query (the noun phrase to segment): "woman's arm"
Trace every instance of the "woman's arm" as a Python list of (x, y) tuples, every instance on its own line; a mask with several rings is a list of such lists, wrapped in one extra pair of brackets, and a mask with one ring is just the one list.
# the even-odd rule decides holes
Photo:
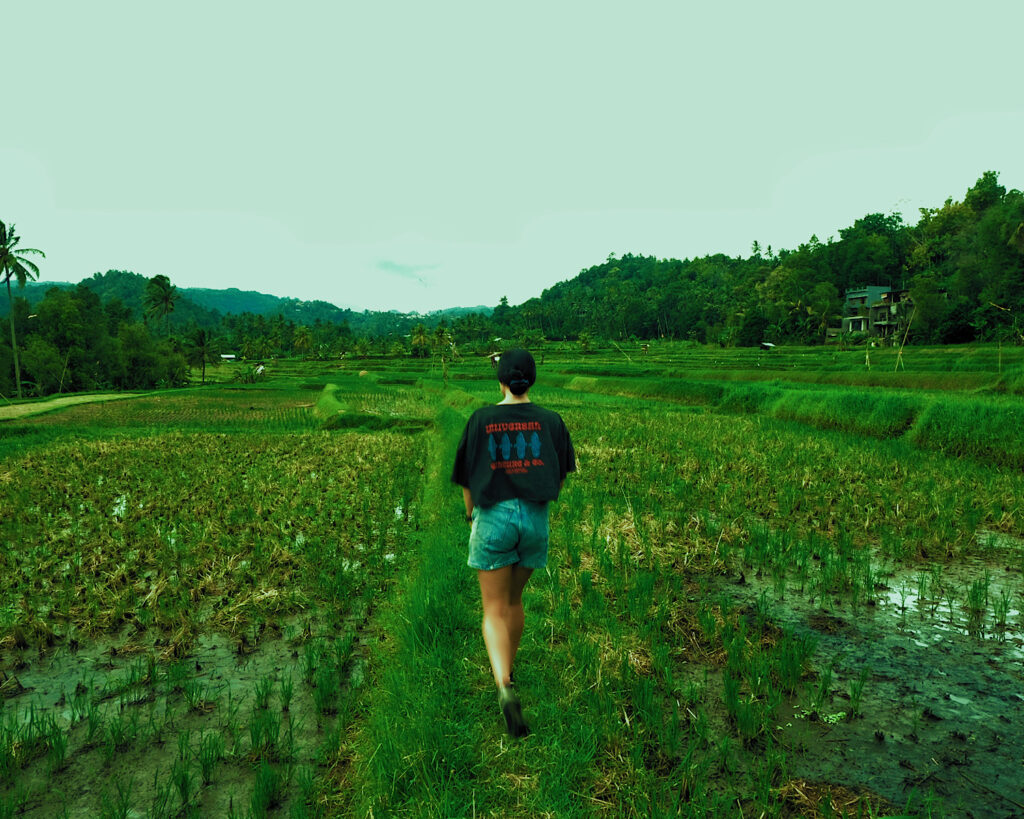
[(468, 487), (463, 487), (463, 495), (467, 518), (468, 519), (472, 514), (474, 506), (470, 490)]

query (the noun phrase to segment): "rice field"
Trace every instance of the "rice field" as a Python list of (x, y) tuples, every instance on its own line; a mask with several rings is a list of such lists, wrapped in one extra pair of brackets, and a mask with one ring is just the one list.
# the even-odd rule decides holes
[[(73, 435), (5, 459), (0, 475), (5, 511), (0, 530), (4, 550), (0, 602), (4, 694), (0, 740), (4, 811), (40, 816), (81, 815), (250, 815), (288, 804), (295, 815), (312, 797), (321, 758), (338, 743), (347, 720), (347, 691), (371, 644), (369, 617), (397, 570), (410, 562), (409, 534), (415, 525), (422, 455), (409, 435), (319, 432), (307, 407), (300, 418), (293, 394), (250, 391), (241, 396), (211, 391), (210, 395), (170, 395), (70, 408), (64, 418), (69, 433), (86, 424), (117, 433), (82, 441)], [(34, 418), (31, 425), (55, 425), (64, 413)]]
[[(0, 816), (895, 816), (1012, 817), (1024, 802), (1024, 687), (1024, 472), (996, 456), (981, 431), (963, 451), (922, 443), (925, 421), (959, 441), (956, 424), (928, 406), (988, 407), (1002, 398), (930, 387), (830, 384), (811, 404), (764, 399), (759, 379), (718, 381), (650, 371), (655, 358), (587, 357), (553, 348), (533, 398), (561, 413), (572, 431), (580, 467), (552, 509), (552, 557), (527, 590), (527, 630), (515, 673), (533, 734), (517, 744), (505, 738), (480, 634), (476, 579), (466, 567), (460, 493), (448, 483), (451, 455), (468, 412), (499, 397), (486, 363), (460, 362), (446, 388), (425, 365), (374, 360), (347, 371), (289, 364), (265, 384), (209, 387), (66, 409), (0, 426), (0, 695)], [(768, 387), (791, 394), (809, 389), (809, 377), (777, 378)], [(990, 356), (974, 356), (976, 382), (997, 383)], [(884, 425), (910, 403), (911, 423)], [(856, 417), (860, 425), (831, 425), (829, 417)], [(744, 358), (721, 370), (736, 375), (749, 365)], [(944, 372), (936, 363), (908, 376)]]

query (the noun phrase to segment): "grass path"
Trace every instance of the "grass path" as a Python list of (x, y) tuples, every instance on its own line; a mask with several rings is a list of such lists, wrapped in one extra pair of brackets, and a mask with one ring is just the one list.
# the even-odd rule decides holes
[(73, 405), (139, 397), (144, 393), (109, 393), (103, 394), (70, 395), (41, 401), (15, 404), (8, 404), (0, 406), (0, 421), (13, 420), (43, 413)]
[(445, 407), (430, 447), (421, 508), (428, 510), (418, 541), (419, 563), (381, 613), (382, 650), (372, 670), (368, 709), (355, 744), (351, 782), (346, 783), (349, 812), (355, 815), (390, 815), (459, 816), (473, 800), (472, 780), (464, 775), (477, 766), (484, 696), (479, 689), (486, 678), (480, 671), (487, 661), (479, 635), (475, 603), (476, 590), (471, 573), (464, 565), (463, 545), (467, 532), (458, 508), (461, 499), (447, 480), (447, 459), (452, 430), (460, 429), (465, 417)]
[(587, 729), (578, 737), (565, 719), (555, 668), (570, 662), (567, 656), (546, 656), (543, 591), (527, 589), (528, 627), (520, 654), (520, 685), (527, 715), (538, 729), (524, 741), (510, 742), (505, 733), (480, 631), (479, 593), (474, 573), (464, 565), (468, 528), (463, 520), (461, 494), (449, 481), (450, 461), (468, 410), (442, 409), (428, 460), (422, 509), (434, 510), (419, 538), (420, 561), (380, 617), (385, 646), (374, 666), (364, 718), (353, 743), (349, 780), (344, 783), (347, 815), (374, 816), (394, 815), (436, 817), (491, 816), (592, 815), (584, 806), (590, 789), (575, 781), (594, 748)]
[(428, 511), (419, 539), (419, 562), (379, 614), (383, 646), (373, 666), (361, 710), (363, 716), (338, 763), (347, 773), (338, 784), (343, 815), (438, 817), (588, 817), (617, 811), (619, 815), (648, 816), (655, 804), (679, 801), (679, 778), (657, 781), (643, 756), (657, 741), (647, 733), (664, 716), (651, 700), (649, 716), (633, 702), (636, 684), (647, 690), (650, 679), (639, 680), (630, 670), (625, 647), (638, 647), (637, 639), (622, 639), (616, 619), (601, 610), (600, 596), (592, 593), (583, 604), (577, 570), (560, 568), (566, 558), (561, 547), (553, 549), (547, 572), (538, 572), (526, 593), (527, 627), (517, 662), (517, 682), (533, 732), (524, 740), (512, 741), (506, 736), (480, 630), (479, 592), (474, 573), (464, 565), (468, 530), (463, 518), (461, 493), (449, 482), (451, 459), (470, 407), (449, 397), (450, 405), (439, 413), (428, 459), (421, 508)]

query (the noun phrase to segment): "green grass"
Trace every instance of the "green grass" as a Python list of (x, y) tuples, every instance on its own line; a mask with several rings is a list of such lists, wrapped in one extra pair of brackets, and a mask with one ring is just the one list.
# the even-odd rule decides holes
[[(996, 587), (984, 573), (958, 584), (947, 571), (969, 561), (1024, 568), (1013, 548), (978, 533), (1024, 536), (1024, 479), (1015, 460), (1015, 405), (997, 393), (1012, 372), (1007, 350), (1000, 375), (990, 352), (915, 351), (891, 383), (862, 386), (852, 357), (808, 349), (779, 356), (655, 344), (646, 360), (614, 350), (583, 357), (569, 347), (549, 349), (534, 398), (563, 414), (574, 435), (580, 466), (552, 511), (553, 554), (526, 591), (528, 626), (516, 673), (533, 735), (515, 744), (506, 738), (480, 633), (478, 587), (466, 562), (461, 493), (447, 481), (456, 440), (470, 411), (499, 397), (487, 363), (457, 361), (447, 390), (426, 361), (272, 362), (269, 381), (240, 388), (227, 383), (62, 411), (0, 427), (0, 546), (0, 633), (11, 677), (36, 667), (41, 652), (74, 649), (104, 659), (58, 692), (16, 694), (0, 710), (0, 799), (3, 805), (55, 810), (63, 782), (94, 767), (112, 784), (73, 806), (96, 815), (149, 815), (502, 816), (794, 815), (794, 750), (775, 728), (781, 713), (813, 708), (854, 719), (872, 685), (869, 673), (821, 662), (808, 633), (779, 625), (778, 609), (796, 597), (854, 613), (876, 603), (882, 584), (897, 571), (913, 570), (920, 603), (906, 618), (947, 618), (1003, 640), (1020, 634), (1010, 615), (1018, 587)], [(906, 797), (865, 794), (857, 806), (866, 816), (896, 813)], [(743, 601), (727, 585), (741, 572), (765, 582), (760, 598)], [(972, 372), (987, 392), (935, 386)]]

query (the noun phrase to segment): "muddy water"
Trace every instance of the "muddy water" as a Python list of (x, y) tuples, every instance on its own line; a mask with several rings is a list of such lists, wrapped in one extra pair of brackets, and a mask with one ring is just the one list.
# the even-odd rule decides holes
[[(259, 682), (274, 682), (268, 708), (277, 716), (281, 745), (293, 743), (292, 771), (319, 767), (318, 751), (339, 718), (324, 717), (315, 707), (311, 687), (303, 681), (303, 624), (295, 620), (281, 623), (282, 633), (264, 635), (252, 646), (220, 634), (201, 634), (187, 656), (178, 660), (177, 684), (171, 684), (171, 663), (159, 661), (155, 667), (157, 682), (125, 686), (134, 666), (137, 677), (145, 677), (146, 657), (125, 655), (117, 648), (125, 643), (119, 638), (75, 648), (63, 645), (42, 653), (34, 650), (0, 656), (0, 666), (18, 685), (1, 704), (4, 718), (26, 724), (34, 710), (52, 714), (68, 737), (67, 764), (54, 774), (45, 756), (31, 761), (18, 772), (16, 787), (23, 816), (96, 816), (101, 806), (115, 803), (118, 783), (128, 788), (135, 815), (160, 803), (181, 752), (180, 737), (187, 738), (187, 756), (193, 775), (189, 804), (200, 816), (244, 815), (253, 789), (255, 767), (249, 729), (259, 710), (254, 699)], [(355, 632), (355, 642), (340, 693), (342, 697), (362, 683), (364, 662), (376, 638), (365, 629), (367, 612), (347, 618), (340, 631)], [(198, 745), (211, 733), (223, 738), (225, 755), (216, 767), (211, 784), (199, 784)], [(139, 733), (124, 747), (111, 754), (107, 740), (109, 727), (117, 717), (131, 718)], [(84, 700), (94, 703), (102, 725), (92, 740), (87, 737), (88, 721), (80, 711)], [(281, 796), (282, 811), (287, 811), (292, 800), (301, 798), (294, 779)], [(290, 707), (283, 704), (281, 682), (288, 677), (295, 687)], [(176, 809), (180, 796), (172, 790), (167, 804)], [(182, 687), (199, 691), (192, 705)], [(158, 654), (160, 645), (152, 644), (148, 650)]]
[[(788, 750), (788, 776), (870, 790), (900, 807), (916, 792), (919, 807), (931, 800), (934, 816), (991, 818), (1024, 817), (1024, 645), (1017, 608), (1004, 609), (1006, 628), (993, 629), (996, 615), (990, 607), (981, 623), (954, 602), (951, 613), (940, 600), (919, 596), (910, 590), (920, 588), (920, 574), (890, 577), (872, 605), (860, 605), (856, 611), (838, 601), (825, 608), (791, 590), (773, 604), (772, 619), (800, 635), (812, 635), (818, 641), (813, 663), (819, 677), (807, 687), (814, 688), (832, 670), (827, 696), (818, 708), (789, 706), (777, 716), (776, 736)], [(772, 585), (757, 580), (729, 587), (728, 593), (753, 605), (763, 591), (769, 601), (775, 599)], [(1002, 588), (1012, 589), (1019, 601), (1020, 573), (997, 569), (991, 573), (991, 601)], [(863, 672), (864, 681), (858, 704), (855, 690)]]

